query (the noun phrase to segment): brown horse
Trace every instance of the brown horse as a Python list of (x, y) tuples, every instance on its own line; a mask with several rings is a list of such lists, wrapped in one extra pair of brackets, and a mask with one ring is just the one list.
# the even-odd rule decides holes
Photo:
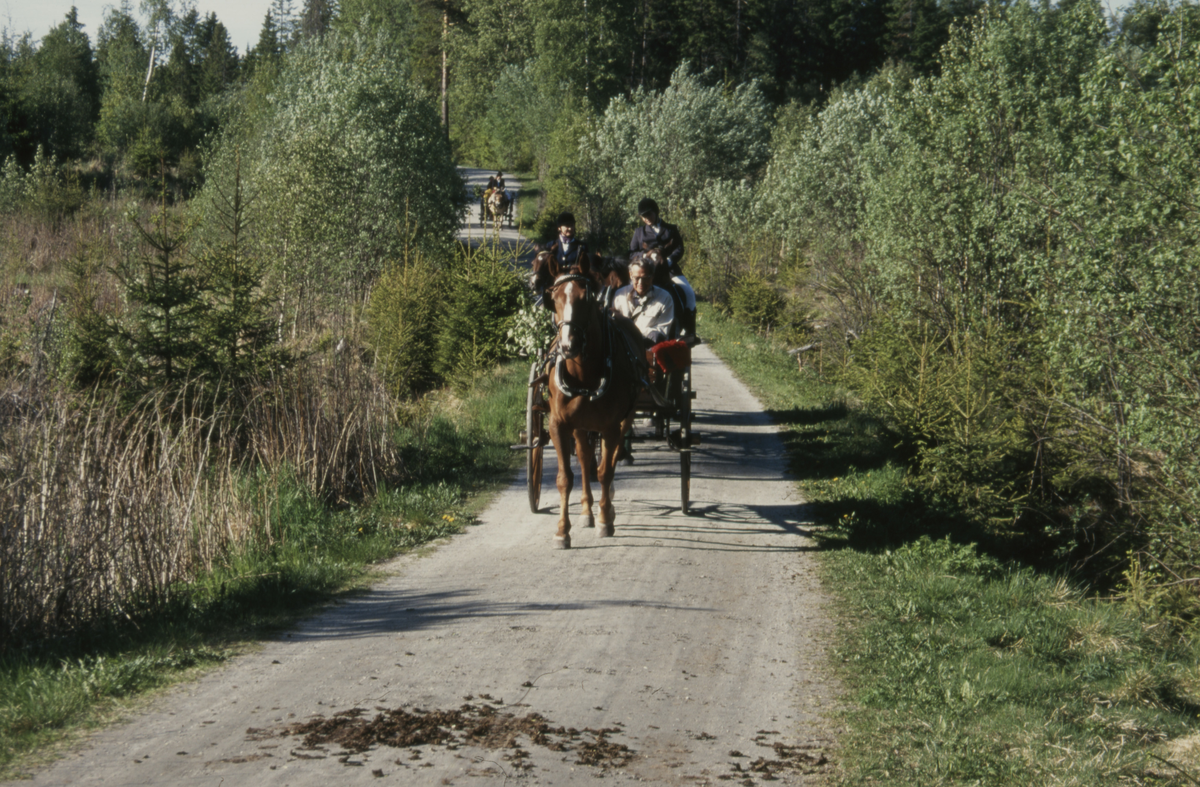
[[(550, 355), (553, 368), (548, 376), (549, 400), (548, 431), (555, 447), (558, 463), (557, 485), (562, 503), (555, 540), (557, 548), (571, 547), (568, 507), (575, 477), (570, 468), (570, 449), (573, 444), (582, 476), (581, 527), (592, 526), (591, 478), (596, 477), (600, 482), (599, 537), (614, 536), (615, 510), (612, 500), (612, 481), (622, 437), (632, 424), (634, 406), (641, 388), (636, 359), (631, 354), (623, 329), (603, 311), (594, 296), (597, 279), (587, 257), (581, 257), (580, 264), (561, 271), (553, 255), (546, 254), (544, 274), (554, 277), (544, 293), (555, 312), (556, 337)], [(598, 433), (603, 443), (598, 466), (589, 440), (589, 433)]]
[(666, 257), (661, 248), (657, 247), (650, 247), (641, 252), (640, 256), (654, 265), (654, 285), (666, 289), (669, 293), (671, 290), (671, 279), (670, 266), (667, 262)]
[(508, 213), (510, 201), (506, 194), (501, 189), (494, 189), (485, 197), (485, 205), (488, 218), (498, 225), (503, 223), (504, 219)]

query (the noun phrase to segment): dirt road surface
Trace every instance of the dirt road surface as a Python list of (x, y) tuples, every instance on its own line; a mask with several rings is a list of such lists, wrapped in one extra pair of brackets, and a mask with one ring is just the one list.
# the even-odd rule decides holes
[(540, 513), (530, 513), (523, 471), (466, 532), (424, 554), (401, 557), (386, 566), (388, 577), (369, 593), (331, 607), (290, 632), (194, 683), (175, 688), (138, 717), (96, 734), (60, 761), (34, 775), (33, 785), (290, 785), (294, 787), (357, 784), (562, 785), (639, 782), (668, 785), (818, 783), (836, 755), (828, 713), (838, 694), (824, 667), (832, 633), (828, 605), (817, 578), (802, 502), (787, 472), (781, 442), (757, 401), (703, 345), (694, 354), (695, 428), (704, 441), (693, 458), (690, 517), (680, 514), (679, 456), (660, 442), (641, 443), (632, 466), (619, 465), (616, 480), (616, 537), (599, 540), (595, 530), (575, 529), (570, 551), (552, 548), (558, 508), (553, 453), (547, 453)]

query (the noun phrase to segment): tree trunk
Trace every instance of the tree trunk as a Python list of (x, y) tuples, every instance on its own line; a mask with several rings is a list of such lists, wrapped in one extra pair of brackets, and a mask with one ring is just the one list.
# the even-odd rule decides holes
[(442, 53), (441, 88), (441, 120), (444, 132), (449, 140), (449, 115), (448, 92), (448, 61), (447, 44), (449, 23), (448, 18), (449, 0), (445, 0), (443, 10)]
[(150, 53), (148, 69), (144, 84), (142, 99), (142, 103), (146, 102), (149, 86), (152, 76), (156, 59), (157, 39), (152, 42), (152, 47)]

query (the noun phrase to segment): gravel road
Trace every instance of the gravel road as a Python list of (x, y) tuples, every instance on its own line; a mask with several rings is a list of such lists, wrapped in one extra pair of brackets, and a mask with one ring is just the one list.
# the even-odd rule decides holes
[(839, 693), (825, 666), (832, 630), (828, 601), (820, 586), (801, 499), (787, 472), (782, 444), (760, 405), (705, 346), (694, 353), (695, 427), (703, 441), (693, 459), (691, 516), (679, 513), (678, 455), (654, 441), (639, 444), (633, 466), (619, 465), (616, 474), (617, 537), (599, 540), (594, 530), (574, 529), (572, 550), (553, 549), (558, 506), (553, 453), (547, 453), (541, 513), (530, 514), (523, 471), (466, 532), (422, 554), (400, 557), (386, 566), (387, 577), (370, 592), (331, 607), (287, 634), (191, 684), (174, 688), (138, 717), (103, 731), (33, 777), (33, 785), (194, 785), (469, 784), (473, 785), (629, 783), (676, 784), (812, 784), (822, 782), (835, 737), (827, 715)]

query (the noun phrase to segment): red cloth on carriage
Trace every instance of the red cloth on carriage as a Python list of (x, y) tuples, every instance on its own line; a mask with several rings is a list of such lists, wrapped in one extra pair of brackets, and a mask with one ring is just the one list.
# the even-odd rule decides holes
[(647, 361), (652, 368), (667, 374), (685, 369), (691, 365), (691, 349), (684, 340), (673, 339), (661, 342), (650, 348), (647, 352)]

